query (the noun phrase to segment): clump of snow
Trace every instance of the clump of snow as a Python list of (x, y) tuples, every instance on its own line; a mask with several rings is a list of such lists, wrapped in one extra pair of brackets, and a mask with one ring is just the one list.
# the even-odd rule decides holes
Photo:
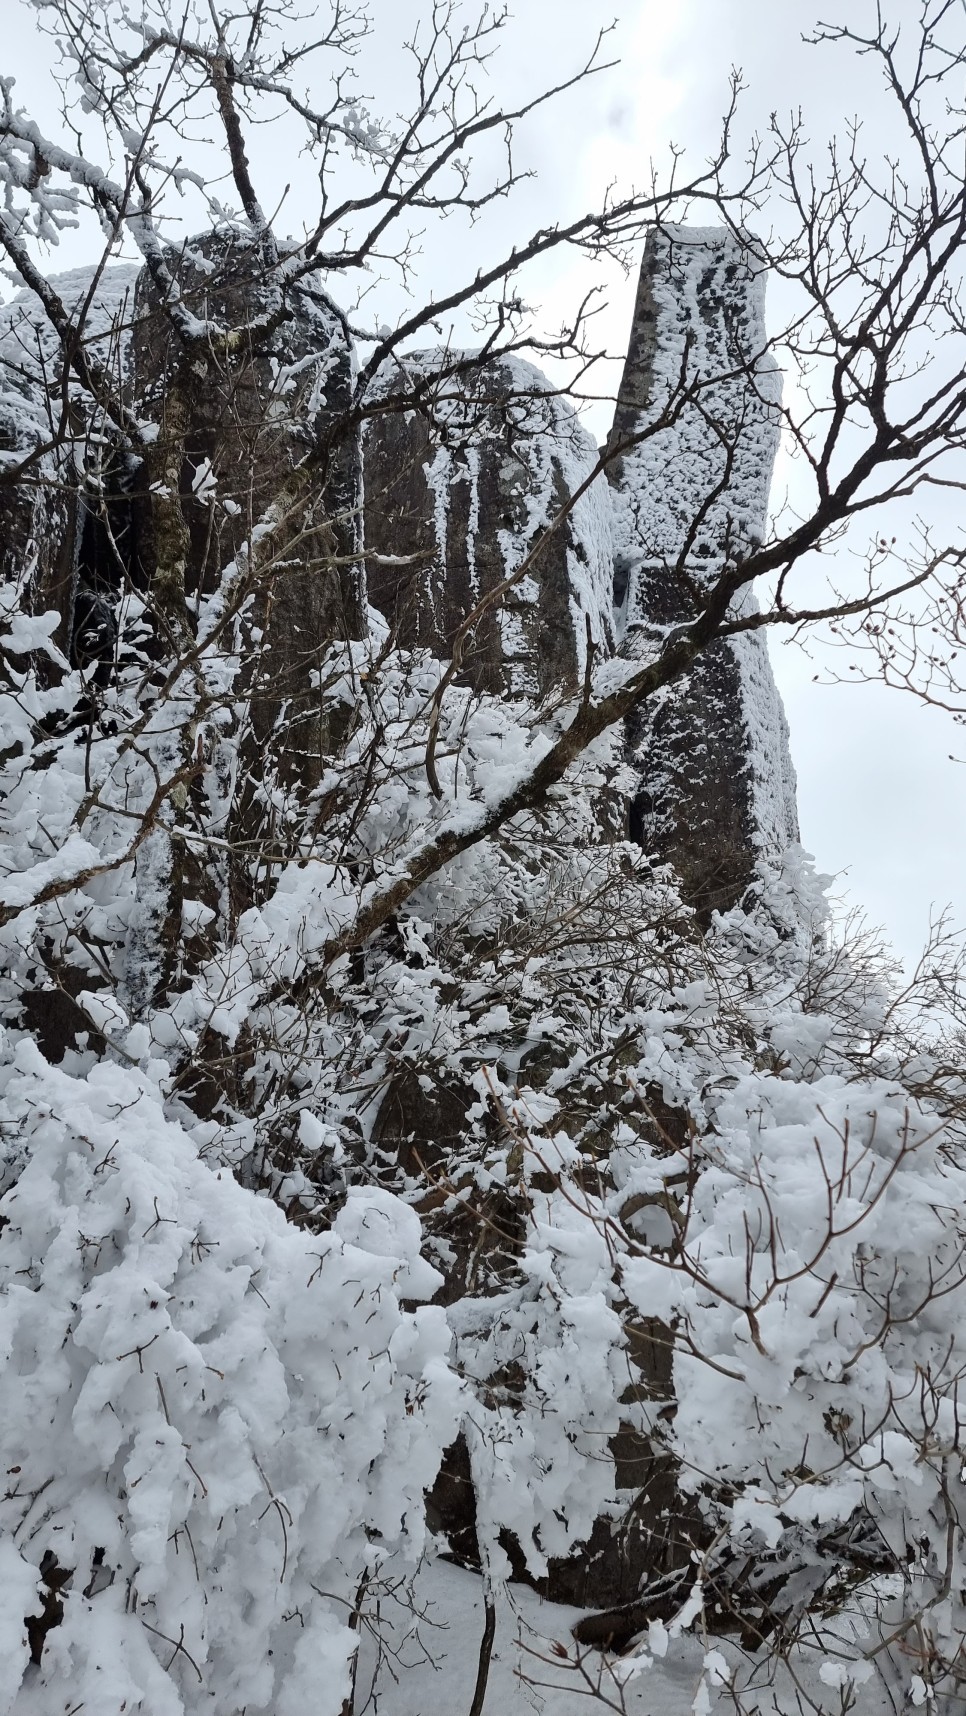
[[(0, 1609), (12, 1631), (3, 1667), (4, 1710), (16, 1713), (44, 1686), (100, 1711), (125, 1707), (152, 1713), (317, 1710), (339, 1716), (358, 1637), (347, 1623), (360, 1582), (391, 1551), (415, 1564), (424, 1548), (423, 1495), (460, 1417), (460, 1385), (446, 1362), (450, 1336), (442, 1310), (400, 1304), (431, 1295), (440, 1279), (419, 1256), (419, 1220), (387, 1193), (357, 1189), (332, 1233), (312, 1237), (288, 1225), (278, 1209), (202, 1163), (184, 1131), (165, 1118), (151, 1083), (107, 1062), (80, 1081), (50, 1067), (24, 1042), (3, 1075), (2, 1121), (27, 1129), (31, 1160), (3, 1202), (0, 1253), (0, 1456), (7, 1479), (1, 1506)], [(37, 1614), (42, 1575), (53, 1564), (64, 1571), (63, 1619), (48, 1635), (39, 1670), (30, 1666), (18, 1615)]]

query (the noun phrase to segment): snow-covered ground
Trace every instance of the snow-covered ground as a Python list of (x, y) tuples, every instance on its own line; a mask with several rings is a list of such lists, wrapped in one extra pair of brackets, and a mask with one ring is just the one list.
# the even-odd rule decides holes
[[(800, 1660), (778, 1683), (754, 1686), (754, 1663), (727, 1641), (683, 1634), (669, 1643), (660, 1626), (624, 1658), (577, 1647), (570, 1631), (581, 1611), (539, 1599), (526, 1585), (512, 1584), (496, 1594), (497, 1623), (481, 1716), (586, 1716), (609, 1709), (627, 1716), (711, 1716), (734, 1710), (737, 1691), (743, 1716), (800, 1716), (803, 1710), (835, 1716), (843, 1709), (843, 1688), (820, 1678), (818, 1661)], [(472, 1709), (484, 1623), (483, 1585), (478, 1575), (441, 1560), (426, 1565), (413, 1586), (371, 1597), (366, 1601), (353, 1716), (465, 1716)], [(865, 1686), (844, 1689), (850, 1716), (882, 1716), (894, 1707), (882, 1682), (872, 1674)]]
[[(482, 1716), (500, 1716), (509, 1711), (547, 1716), (586, 1716), (597, 1688), (613, 1708), (662, 1716), (689, 1716), (703, 1672), (703, 1650), (698, 1641), (680, 1641), (672, 1663), (659, 1663), (621, 1688), (621, 1659), (610, 1659), (595, 1651), (578, 1651), (570, 1631), (581, 1611), (541, 1600), (527, 1586), (513, 1584), (497, 1594), (497, 1622)], [(442, 1560), (426, 1565), (410, 1593), (369, 1601), (357, 1679), (355, 1716), (452, 1716), (470, 1711), (477, 1677), (484, 1622), (483, 1584), (478, 1575)]]

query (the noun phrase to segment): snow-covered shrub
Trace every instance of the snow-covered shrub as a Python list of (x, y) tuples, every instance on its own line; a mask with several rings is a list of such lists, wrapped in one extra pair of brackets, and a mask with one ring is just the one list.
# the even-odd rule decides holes
[[(0, 1609), (4, 1647), (0, 1664), (0, 1710), (20, 1712), (70, 1703), (103, 1713), (138, 1710), (156, 1716), (192, 1711), (341, 1712), (358, 1635), (349, 1625), (360, 1587), (390, 1550), (414, 1563), (425, 1548), (423, 1498), (459, 1419), (461, 1389), (447, 1362), (450, 1335), (441, 1309), (402, 1305), (433, 1295), (440, 1278), (419, 1256), (419, 1221), (412, 1211), (379, 1188), (352, 1190), (334, 1230), (314, 1237), (290, 1226), (275, 1205), (203, 1163), (181, 1127), (166, 1119), (153, 1078), (105, 1060), (80, 1080), (51, 1067), (24, 1041), (3, 1073), (2, 1125), (25, 1133), (30, 1159), (0, 1212), (0, 1545)], [(30, 1664), (23, 1616), (33, 1617), (36, 1668)]]
[[(708, 1449), (708, 1463), (687, 1483), (749, 1481), (748, 1450), (774, 1478), (786, 1517), (847, 1520), (861, 1501), (866, 1474), (877, 1466), (867, 1451), (900, 1430), (912, 1438), (900, 1469), (916, 1464), (933, 1433), (940, 1446), (951, 1398), (925, 1430), (918, 1400), (919, 1384), (928, 1376), (930, 1397), (951, 1391), (960, 1367), (951, 1363), (950, 1338), (966, 1305), (966, 1171), (945, 1154), (942, 1121), (910, 1101), (909, 1093), (884, 1083), (855, 1084), (829, 1075), (807, 1085), (767, 1075), (745, 1076), (717, 1103), (714, 1132), (690, 1153), (700, 1159), (671, 1246), (627, 1259), (622, 1277), (634, 1301), (676, 1327), (691, 1349), (676, 1360), (675, 1440)], [(670, 1157), (659, 1168), (667, 1183), (680, 1179), (682, 1160)], [(880, 1473), (872, 1488), (891, 1491), (893, 1480)]]
[[(265, 45), (287, 5), (188, 19), (176, 40), (138, 23), (130, 9), (38, 0), (81, 80), (79, 125), (102, 120), (127, 166), (116, 183), (76, 138), (45, 140), (2, 78), (3, 248), (37, 292), (19, 299), (0, 327), (0, 459), (13, 505), (0, 547), (0, 1173), (0, 1710), (348, 1716), (363, 1589), (428, 1548), (424, 1507), (442, 1459), (467, 1457), (461, 1543), (492, 1583), (513, 1565), (557, 1591), (594, 1534), (585, 1595), (632, 1513), (646, 1527), (613, 1587), (643, 1593), (649, 1650), (668, 1649), (687, 1625), (741, 1629), (767, 1664), (806, 1630), (827, 1658), (821, 1682), (842, 1712), (862, 1649), (918, 1700), (958, 1685), (962, 1602), (958, 1387), (964, 1310), (961, 1047), (906, 1028), (878, 968), (829, 945), (821, 890), (797, 848), (784, 729), (747, 583), (777, 571), (781, 621), (787, 572), (864, 512), (875, 466), (922, 480), (960, 418), (940, 389), (921, 435), (890, 441), (878, 391), (869, 453), (761, 563), (768, 466), (779, 423), (753, 244), (754, 327), (718, 310), (704, 271), (719, 239), (666, 225), (674, 198), (632, 199), (551, 238), (623, 249), (646, 216), (679, 251), (671, 340), (634, 336), (661, 373), (629, 379), (654, 420), (635, 414), (614, 562), (610, 491), (563, 398), (520, 363), (524, 304), (485, 269), (452, 304), (478, 299), (481, 353), (437, 352), (428, 390), (399, 350), (436, 323), (434, 303), (359, 345), (314, 273), (327, 230), (284, 244), (259, 209), (238, 127), (263, 95), (283, 100), (294, 62)], [(428, 473), (440, 585), (466, 560), (463, 618), (401, 635), (365, 605), (361, 559), (403, 581), (426, 556), (399, 551), (392, 506), (380, 555), (363, 535), (381, 500), (356, 456), (381, 372), (394, 418), (440, 437)], [(451, 174), (463, 201), (463, 99), (493, 24), (463, 33), (402, 147), (341, 100), (308, 123), (324, 190), (340, 148), (388, 180), (347, 207), (377, 222), (356, 261)], [(866, 353), (908, 377), (899, 330), (948, 313), (944, 273), (917, 306), (920, 245), (951, 256), (945, 224), (961, 235), (962, 185), (946, 210), (893, 226), (867, 318), (819, 300), (820, 345), (843, 327), (842, 387), (861, 416)], [(660, 730), (677, 707), (688, 776), (718, 721), (724, 785), (745, 785), (751, 823), (700, 855), (727, 876), (694, 914), (653, 856), (683, 808), (674, 770), (659, 766)], [(44, 281), (30, 243), (87, 214), (141, 250), (144, 273)], [(483, 529), (473, 368), (502, 349), (506, 418), (487, 422), (495, 523)], [(235, 224), (181, 151), (218, 118), (245, 212)], [(723, 647), (739, 678), (693, 722), (704, 645), (747, 622)], [(503, 697), (464, 672), (483, 606), (503, 652)], [(185, 192), (207, 231), (169, 249), (161, 191)], [(547, 566), (567, 489), (578, 525), (555, 596)], [(535, 671), (544, 618), (572, 642), (563, 676)], [(618, 1474), (617, 1439), (661, 1474), (661, 1500)], [(724, 274), (748, 275), (749, 247), (729, 201)], [(868, 203), (864, 169), (846, 186), (843, 282), (855, 274), (849, 197)], [(584, 353), (582, 320), (549, 349)], [(356, 16), (327, 45), (354, 57)], [(450, 36), (445, 7), (420, 79)], [(891, 579), (884, 539), (867, 572)], [(924, 1003), (952, 994), (941, 969)], [(158, 109), (158, 61), (174, 81)], [(821, 410), (798, 428), (806, 455)]]

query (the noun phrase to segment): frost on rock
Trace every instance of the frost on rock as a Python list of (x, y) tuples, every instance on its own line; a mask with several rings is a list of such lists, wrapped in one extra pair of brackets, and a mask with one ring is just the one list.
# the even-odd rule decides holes
[[(610, 470), (615, 512), (615, 590), (628, 652), (648, 649), (672, 628), (693, 618), (700, 595), (756, 548), (764, 538), (771, 473), (778, 442), (780, 379), (767, 353), (764, 314), (765, 277), (752, 243), (724, 229), (667, 226), (653, 230), (645, 250), (628, 353), (609, 445), (615, 454)], [(627, 725), (630, 757), (641, 773), (631, 823), (644, 848), (674, 862), (689, 897), (703, 914), (733, 904), (753, 876), (757, 858), (776, 861), (797, 836), (795, 785), (786, 724), (762, 632), (751, 632), (707, 649), (686, 679)]]
[[(43, 444), (51, 435), (53, 406), (48, 392), (63, 362), (63, 349), (38, 296), (26, 287), (0, 307), (0, 408), (4, 430), (2, 463), (10, 463), (20, 451)], [(82, 333), (86, 345), (103, 365), (113, 363), (121, 374), (125, 369), (138, 268), (136, 264), (111, 264), (102, 269), (83, 268), (49, 276), (49, 287), (69, 314), (82, 318)], [(75, 378), (73, 391), (76, 398), (81, 397), (82, 388)]]
[(69, 1685), (72, 1708), (174, 1716), (197, 1712), (341, 1716), (359, 1636), (350, 1622), (360, 1585), (389, 1554), (414, 1568), (425, 1546), (423, 1496), (459, 1419), (461, 1386), (447, 1363), (450, 1336), (442, 1310), (424, 1304), (441, 1278), (420, 1256), (419, 1218), (385, 1191), (356, 1188), (331, 1232), (311, 1237), (288, 1223), (280, 1210), (202, 1162), (182, 1128), (166, 1120), (152, 1080), (105, 1062), (83, 1080), (51, 1068), (26, 1041), (6, 1061), (0, 1081), (0, 1117), (29, 1139), (29, 1162), (0, 1207), (0, 1457), (6, 1477), (0, 1507), (0, 1610), (5, 1618), (0, 1704), (5, 1716), (58, 1708)]
[[(227, 329), (237, 346), (229, 362), (220, 353), (216, 330), (206, 345), (185, 346), (147, 269), (138, 278), (132, 358), (133, 402), (140, 416), (159, 425), (133, 486), (132, 510), (142, 575), (162, 595), (173, 568), (184, 565), (178, 591), (190, 606), (218, 591), (231, 567), (243, 575), (253, 544), (270, 541), (269, 560), (245, 619), (244, 641), (254, 757), (285, 750), (285, 774), (313, 783), (334, 741), (320, 716), (318, 677), (332, 640), (365, 636), (365, 597), (359, 566), (361, 483), (358, 437), (345, 423), (353, 385), (354, 354), (344, 320), (313, 273), (289, 287), (283, 317), (278, 281), (265, 277), (251, 236), (227, 224), (169, 253), (182, 309), (213, 330)], [(321, 445), (325, 452), (313, 467), (303, 467), (307, 448)], [(268, 336), (256, 331), (275, 315), (280, 323)]]
[[(458, 652), (463, 680), (478, 690), (544, 700), (575, 690), (585, 671), (588, 641), (596, 659), (613, 651), (610, 507), (604, 478), (592, 484), (555, 529), (557, 515), (593, 470), (596, 449), (570, 407), (537, 368), (517, 358), (504, 358), (461, 374), (461, 354), (449, 350), (413, 355), (377, 378), (374, 397), (382, 407), (367, 429), (365, 526), (370, 596), (403, 647), (421, 644), (443, 658)], [(474, 610), (509, 580), (506, 592), (475, 616)], [(392, 409), (393, 395), (406, 394), (409, 409)]]
[[(498, 1585), (507, 1575), (598, 1612), (577, 1623), (579, 1648), (642, 1640), (614, 1687), (647, 1709), (654, 1662), (680, 1667), (690, 1627), (699, 1665), (682, 1709), (709, 1710), (738, 1655), (706, 1650), (705, 1632), (789, 1638), (804, 1617), (827, 1655), (825, 1716), (867, 1666), (830, 1631), (870, 1554), (949, 1660), (966, 1630), (945, 1545), (960, 1472), (959, 1341), (966, 1303), (961, 1142), (943, 1109), (958, 1060), (906, 1034), (881, 973), (829, 941), (822, 887), (798, 845), (785, 729), (765, 650), (753, 635), (710, 653), (631, 733), (601, 733), (543, 798), (434, 868), (421, 860), (452, 835), (479, 834), (539, 767), (584, 687), (616, 682), (694, 611), (696, 592), (761, 537), (775, 437), (776, 382), (762, 355), (762, 283), (749, 250), (723, 234), (664, 231), (649, 246), (615, 436), (633, 436), (608, 485), (569, 407), (519, 360), (473, 366), (453, 353), (406, 358), (365, 392), (344, 320), (313, 278), (255, 272), (234, 228), (178, 252), (178, 337), (152, 285), (103, 282), (136, 325), (113, 346), (133, 420), (126, 441), (78, 397), (85, 436), (62, 453), (84, 516), (69, 586), (37, 599), (27, 549), (0, 591), (0, 1367), (0, 1716), (60, 1710), (342, 1716), (361, 1634), (386, 1716), (457, 1705), (395, 1682), (384, 1611), (420, 1557), (448, 1552)], [(43, 391), (7, 373), (17, 448), (39, 445)], [(599, 812), (634, 804), (629, 839)]]

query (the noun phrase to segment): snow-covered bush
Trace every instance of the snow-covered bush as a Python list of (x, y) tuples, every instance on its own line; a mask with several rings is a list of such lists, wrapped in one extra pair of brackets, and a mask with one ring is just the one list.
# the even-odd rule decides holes
[(338, 1716), (350, 1691), (358, 1594), (388, 1552), (414, 1565), (425, 1549), (424, 1496), (459, 1420), (461, 1387), (448, 1364), (449, 1332), (441, 1309), (403, 1307), (434, 1294), (440, 1277), (419, 1256), (419, 1221), (410, 1209), (379, 1189), (353, 1189), (331, 1233), (312, 1236), (290, 1225), (275, 1206), (201, 1161), (190, 1139), (164, 1115), (154, 1078), (105, 1061), (80, 1080), (51, 1067), (24, 1041), (3, 1071), (2, 1126), (22, 1133), (29, 1159), (0, 1213), (0, 1456), (5, 1484), (0, 1510), (1, 1710), (52, 1709), (68, 1687), (74, 1704), (101, 1712), (302, 1712), (308, 1707)]
[(621, 1274), (630, 1301), (674, 1330), (673, 1417), (662, 1433), (680, 1464), (680, 1488), (696, 1495), (709, 1526), (709, 1623), (728, 1605), (728, 1578), (717, 1577), (723, 1560), (733, 1568), (749, 1555), (753, 1571), (747, 1590), (735, 1592), (735, 1616), (745, 1602), (764, 1638), (777, 1622), (791, 1641), (803, 1623), (828, 1649), (848, 1656), (881, 1649), (881, 1635), (865, 1624), (850, 1649), (835, 1637), (834, 1618), (850, 1605), (876, 1607), (931, 1685), (947, 1691), (959, 1673), (962, 1626), (961, 1444), (962, 1328), (966, 1302), (966, 1171), (940, 1117), (896, 1084), (821, 1076), (813, 1081), (749, 1072), (716, 1099), (712, 1129), (683, 1156), (666, 1155), (651, 1168), (673, 1213), (668, 1245), (647, 1251), (632, 1243)]
[[(444, 315), (432, 293), (394, 328), (351, 328), (327, 287), (398, 248), (408, 280), (413, 211), (472, 216), (514, 184), (514, 161), (476, 196), (471, 139), (501, 122), (473, 93), (500, 19), (457, 30), (445, 5), (414, 43), (414, 119), (380, 126), (334, 77), (319, 113), (294, 93), (293, 8), (192, 6), (174, 35), (164, 7), (34, 0), (61, 43), (81, 134), (48, 139), (0, 78), (0, 244), (25, 289), (0, 318), (0, 1713), (52, 1711), (353, 1716), (353, 1663), (369, 1591), (447, 1545), (494, 1584), (511, 1572), (599, 1609), (597, 1643), (648, 1635), (618, 1687), (690, 1627), (736, 1635), (762, 1674), (810, 1637), (837, 1712), (874, 1664), (897, 1700), (959, 1697), (964, 1614), (959, 1402), (964, 1301), (963, 959), (942, 937), (901, 1002), (881, 961), (831, 938), (822, 886), (794, 843), (791, 775), (760, 628), (794, 618), (799, 565), (865, 515), (870, 481), (907, 494), (959, 452), (962, 362), (924, 404), (911, 328), (955, 353), (962, 331), (947, 262), (963, 241), (957, 109), (938, 145), (922, 207), (895, 166), (878, 201), (855, 159), (786, 247), (745, 236), (768, 173), (781, 210), (801, 208), (795, 138), (732, 194), (721, 179), (730, 150), (693, 180), (622, 199), (469, 272), (444, 313), (471, 308), (480, 349), (412, 355)], [(524, 349), (586, 362), (586, 309), (551, 343), (529, 338), (517, 266), (563, 242), (617, 255), (653, 221), (644, 321), (608, 449), (598, 459), (562, 392), (520, 359)], [(284, 109), (317, 159), (322, 200), (299, 240), (279, 239), (256, 196), (244, 127)], [(852, 599), (832, 590), (827, 606), (874, 629), (893, 593), (926, 584), (962, 623), (958, 550), (899, 567), (882, 537)], [(818, 392), (780, 407), (761, 314), (769, 259), (804, 296), (783, 348)], [(768, 534), (767, 465), (784, 424), (817, 482), (812, 513)], [(97, 240), (136, 247), (138, 267), (49, 276), (42, 246), (88, 217)], [(427, 519), (362, 478), (382, 415), (403, 426), (398, 463), (426, 479)], [(706, 823), (684, 888), (647, 834), (687, 822), (673, 784), (684, 777)], [(433, 563), (408, 629), (366, 605), (365, 562), (392, 586)], [(366, 33), (354, 8), (337, 10), (319, 51), (352, 62)], [(225, 148), (214, 179), (184, 164), (184, 142), (215, 124)], [(704, 196), (727, 226), (692, 243), (673, 213)], [(962, 63), (923, 22), (920, 46), (940, 88)], [(170, 192), (185, 197), (201, 236), (167, 225)], [(432, 534), (398, 553), (407, 507)], [(816, 365), (837, 392), (827, 444)], [(698, 1716), (730, 1663), (711, 1654)], [(853, 236), (866, 210), (885, 224), (867, 250)], [(895, 71), (884, 34), (860, 47)], [(854, 255), (877, 258), (853, 296)], [(920, 97), (897, 86), (904, 128)], [(796, 256), (826, 259), (795, 281)]]

